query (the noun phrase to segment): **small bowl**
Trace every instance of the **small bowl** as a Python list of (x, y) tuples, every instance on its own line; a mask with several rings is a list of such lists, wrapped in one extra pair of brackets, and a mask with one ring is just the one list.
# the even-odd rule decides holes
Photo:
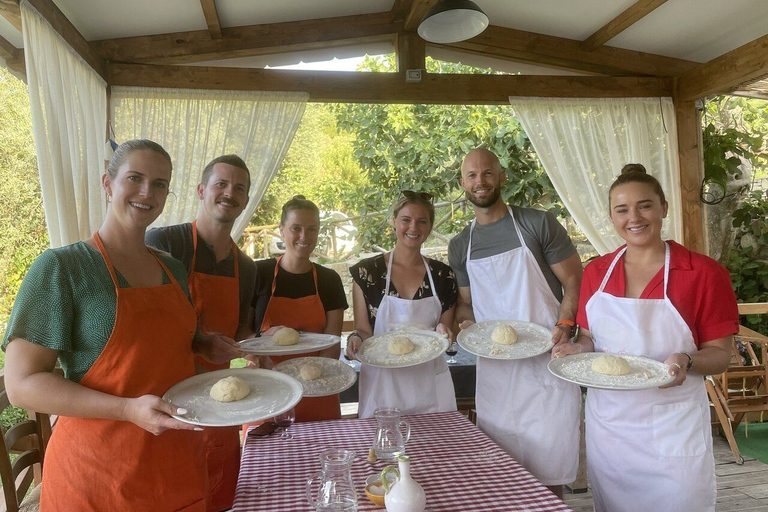
[(374, 486), (381, 487), (381, 482), (378, 480), (374, 481), (376, 482), (368, 483), (365, 488), (365, 494), (373, 504), (379, 507), (385, 507), (385, 496), (383, 495), (375, 494), (371, 492), (371, 487)]

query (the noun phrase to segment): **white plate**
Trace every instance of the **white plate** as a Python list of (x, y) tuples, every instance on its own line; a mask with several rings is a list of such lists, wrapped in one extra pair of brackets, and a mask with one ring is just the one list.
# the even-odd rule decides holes
[[(413, 366), (428, 362), (443, 355), (449, 346), (449, 342), (447, 337), (434, 331), (414, 328), (403, 328), (372, 336), (362, 343), (357, 353), (357, 359), (363, 364), (383, 368), (400, 368)], [(414, 350), (408, 354), (400, 355), (393, 355), (389, 353), (388, 346), (389, 340), (396, 336), (404, 336), (410, 338), (415, 346)]]
[[(293, 408), (302, 398), (302, 384), (295, 379), (280, 372), (261, 369), (242, 368), (238, 369), (224, 369), (197, 375), (184, 380), (171, 387), (164, 395), (163, 399), (187, 410), (187, 414), (173, 417), (190, 424), (215, 427), (240, 425), (260, 421), (280, 414)], [(246, 381), (251, 390), (251, 394), (240, 400), (227, 403), (217, 401), (210, 397), (210, 390), (217, 381), (228, 376), (235, 376)]]
[[(353, 368), (337, 359), (332, 359), (324, 357), (302, 357), (284, 361), (276, 365), (274, 369), (284, 373), (298, 380), (304, 388), (303, 397), (317, 397), (337, 394), (351, 387), (357, 379), (357, 373)], [(322, 369), (322, 374), (318, 379), (310, 380), (305, 380), (300, 377), (300, 368), (309, 361), (319, 364)]]
[[(540, 325), (528, 322), (511, 320), (494, 320), (492, 321), (478, 322), (459, 332), (457, 339), (458, 344), (468, 352), (481, 357), (506, 360), (531, 358), (549, 351), (554, 345), (552, 341), (552, 334), (550, 330)], [(510, 345), (502, 345), (493, 342), (491, 338), (494, 328), (503, 324), (510, 325), (518, 332), (518, 341)]]
[(593, 359), (607, 354), (603, 352), (587, 352), (551, 360), (548, 365), (550, 372), (561, 379), (587, 387), (611, 390), (635, 390), (655, 388), (672, 382), (675, 378), (669, 374), (669, 367), (664, 363), (646, 357), (621, 354), (611, 354), (624, 358), (629, 364), (631, 369), (629, 374), (616, 376), (606, 375), (593, 371), (591, 367)]
[(319, 351), (331, 347), (340, 342), (340, 337), (335, 335), (318, 333), (300, 332), (300, 338), (298, 344), (287, 346), (276, 345), (272, 336), (263, 336), (256, 338), (247, 339), (240, 342), (240, 349), (245, 353), (263, 356), (280, 355), (293, 355)]

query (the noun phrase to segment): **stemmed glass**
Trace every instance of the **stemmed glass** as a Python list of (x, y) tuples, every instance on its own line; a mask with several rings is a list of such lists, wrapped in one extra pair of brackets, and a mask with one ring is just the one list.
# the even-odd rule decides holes
[(277, 426), (282, 429), (281, 439), (292, 439), (293, 437), (288, 431), (289, 427), (294, 423), (295, 419), (295, 410), (293, 408), (275, 417), (274, 421)]
[(446, 362), (449, 364), (454, 364), (459, 361), (455, 358), (458, 352), (458, 343), (454, 340), (449, 346), (445, 353), (450, 357)]

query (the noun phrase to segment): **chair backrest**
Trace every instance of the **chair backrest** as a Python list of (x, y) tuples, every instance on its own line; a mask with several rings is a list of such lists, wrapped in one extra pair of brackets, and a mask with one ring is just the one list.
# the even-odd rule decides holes
[[(41, 477), (44, 458), (45, 446), (50, 434), (50, 420), (47, 414), (35, 413), (35, 418), (26, 420), (8, 429), (2, 429), (3, 441), (0, 445), (0, 477), (2, 481), (6, 510), (10, 512), (17, 512), (21, 503), (30, 487), (35, 476), (35, 468)], [(4, 375), (0, 369), (0, 410), (5, 411), (10, 405), (4, 385)], [(13, 461), (11, 455), (15, 456)]]

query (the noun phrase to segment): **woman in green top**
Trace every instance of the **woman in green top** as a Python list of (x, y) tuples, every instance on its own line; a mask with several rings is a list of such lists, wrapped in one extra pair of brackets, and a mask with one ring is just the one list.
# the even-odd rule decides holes
[[(109, 203), (106, 220), (92, 238), (63, 248), (48, 250), (35, 261), (17, 295), (3, 347), (6, 351), (6, 390), (13, 405), (61, 416), (46, 451), (46, 483), (42, 490), (41, 507), (46, 510), (166, 510), (205, 511), (202, 436), (188, 430), (200, 430), (170, 416), (186, 412), (158, 398), (172, 385), (194, 374), (193, 351), (218, 364), (240, 355), (233, 341), (196, 333), (196, 318), (187, 293), (184, 266), (166, 255), (154, 253), (144, 245), (144, 231), (163, 211), (171, 175), (171, 159), (159, 144), (145, 140), (128, 141), (117, 149), (101, 182)], [(66, 378), (51, 374), (57, 359), (61, 362)]]

